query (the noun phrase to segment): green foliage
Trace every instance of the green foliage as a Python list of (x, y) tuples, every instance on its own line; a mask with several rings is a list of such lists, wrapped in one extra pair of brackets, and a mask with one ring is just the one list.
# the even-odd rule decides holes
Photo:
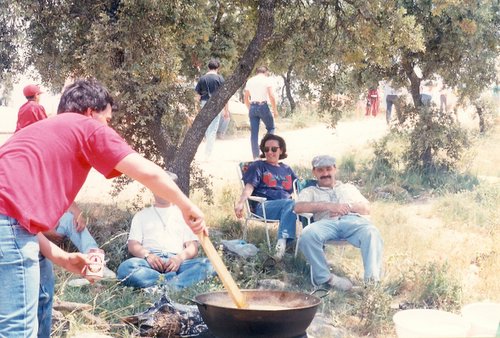
[(470, 145), (469, 138), (466, 130), (461, 127), (451, 114), (442, 113), (438, 110), (432, 107), (420, 107), (415, 110), (409, 107), (408, 115), (401, 128), (406, 129), (409, 135), (409, 146), (406, 150), (404, 156), (408, 169), (412, 170), (421, 171), (424, 173), (435, 171), (451, 171), (455, 168), (463, 153)]
[(436, 206), (436, 211), (441, 214), (448, 224), (455, 224), (470, 227), (481, 227), (492, 233), (500, 227), (500, 187), (490, 184), (480, 184), (475, 189), (461, 191), (453, 193), (451, 192), (445, 195)]
[(344, 182), (351, 182), (354, 180), (356, 171), (356, 159), (354, 153), (349, 153), (351, 154), (345, 155), (340, 161), (340, 165), (339, 163), (338, 167), (339, 172), (338, 179)]
[(361, 335), (376, 335), (389, 326), (388, 324), (392, 319), (392, 312), (390, 305), (392, 298), (388, 292), (381, 285), (367, 285), (363, 291), (355, 307), (355, 315), (360, 318), (361, 324), (358, 330)]
[(459, 282), (448, 273), (449, 267), (447, 264), (440, 265), (435, 263), (430, 263), (423, 267), (418, 271), (416, 276), (417, 282), (416, 300), (420, 306), (427, 308), (443, 309), (448, 311), (457, 310), (460, 308), (462, 300), (462, 289)]

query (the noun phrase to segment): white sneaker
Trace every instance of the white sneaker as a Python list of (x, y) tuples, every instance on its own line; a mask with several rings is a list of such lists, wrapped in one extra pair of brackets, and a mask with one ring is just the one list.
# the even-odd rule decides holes
[(68, 285), (74, 287), (81, 287), (86, 285), (90, 285), (90, 283), (87, 279), (83, 278), (75, 278), (77, 279), (73, 279), (69, 281), (68, 280)]
[(343, 277), (339, 277), (333, 274), (331, 274), (330, 280), (327, 282), (330, 286), (343, 291), (348, 291), (352, 289), (353, 285), (348, 279)]
[(113, 271), (106, 267), (104, 267), (103, 275), (103, 279), (116, 279), (116, 275)]
[(275, 257), (277, 260), (281, 260), (283, 258), (286, 248), (286, 239), (279, 239), (277, 242), (277, 244), (275, 250)]

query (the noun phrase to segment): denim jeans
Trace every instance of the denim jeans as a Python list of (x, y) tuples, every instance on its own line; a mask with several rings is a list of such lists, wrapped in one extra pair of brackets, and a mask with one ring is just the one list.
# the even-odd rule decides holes
[(251, 104), (250, 106), (249, 115), (251, 131), (251, 146), (252, 150), (253, 158), (258, 158), (259, 154), (259, 145), (258, 141), (259, 133), (260, 121), (261, 119), (267, 129), (267, 133), (273, 134), (275, 130), (274, 118), (267, 104)]
[(80, 232), (77, 231), (75, 226), (73, 222), (75, 216), (70, 212), (66, 212), (60, 219), (58, 224), (56, 228), (56, 232), (70, 239), (70, 240), (80, 252), (84, 253), (88, 253), (91, 248), (99, 248), (95, 240), (90, 233), (86, 227)]
[(355, 215), (348, 215), (335, 219), (326, 219), (315, 222), (305, 227), (299, 241), (299, 248), (306, 258), (311, 267), (312, 275), (312, 279), (317, 286), (328, 281), (330, 277), (330, 272), (323, 248), (326, 242), (330, 240), (346, 240), (355, 247), (360, 248), (364, 267), (364, 277), (365, 281), (379, 281), (381, 276), (382, 263), (383, 243), (379, 230), (366, 218)]
[(217, 135), (219, 138), (223, 138), (225, 135), (228, 129), (230, 121), (230, 118), (225, 119), (224, 117), (221, 117), (219, 123), (219, 125), (217, 131)]
[[(54, 291), (55, 279), (52, 262), (41, 255), (40, 254), (40, 287), (38, 311), (38, 323), (39, 327), (38, 332), (38, 337), (41, 338), (50, 337), (52, 318), (52, 308)], [(97, 248), (98, 246), (86, 227), (80, 232), (77, 231), (73, 221), (75, 216), (70, 212), (66, 212), (60, 219), (56, 229), (57, 233), (66, 237), (75, 245), (80, 252), (87, 253), (92, 248)]]
[[(264, 205), (267, 219), (279, 219), (278, 238), (291, 239), (295, 238), (296, 228), (296, 223), (297, 217), (293, 210), (295, 204), (294, 200), (290, 199), (281, 199), (277, 200), (268, 200), (264, 202)], [(258, 204), (255, 209), (255, 213), (260, 216), (263, 216), (262, 204)]]
[(388, 125), (391, 121), (392, 117), (392, 107), (394, 103), (395, 105), (398, 98), (398, 96), (396, 95), (387, 95), (386, 98), (386, 121)]
[(53, 266), (51, 261), (40, 254), (40, 285), (38, 305), (38, 338), (46, 338), (50, 337), (52, 322), (52, 310), (53, 300), (55, 281), (55, 277), (53, 271)]
[[(139, 288), (144, 288), (162, 284), (167, 285), (175, 289), (181, 289), (197, 283), (215, 274), (215, 271), (207, 258), (195, 258), (183, 261), (177, 272), (172, 272), (162, 273), (152, 268), (146, 260), (138, 257), (133, 257), (121, 263), (117, 272), (117, 277), (124, 285)], [(175, 254), (150, 251), (166, 261)]]
[(27, 231), (14, 219), (0, 213), (0, 330), (0, 337), (35, 337), (38, 329), (37, 318), (37, 313), (39, 290), (39, 246), (37, 237)]
[[(217, 134), (217, 131), (219, 127), (219, 123), (221, 118), (222, 118), (222, 112), (220, 112), (212, 121), (208, 127), (205, 133), (206, 144), (205, 149), (205, 158), (208, 159), (212, 153)], [(203, 108), (207, 101), (201, 101), (200, 105), (202, 109)]]

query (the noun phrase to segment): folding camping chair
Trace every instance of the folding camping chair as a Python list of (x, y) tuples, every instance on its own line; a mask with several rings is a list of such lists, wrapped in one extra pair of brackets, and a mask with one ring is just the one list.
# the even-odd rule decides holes
[[(313, 213), (301, 213), (297, 214), (297, 218), (299, 225), (299, 229), (296, 235), (296, 239), (295, 258), (298, 253), (298, 247), (299, 241), (303, 228), (307, 226), (313, 222)], [(294, 199), (297, 201), (299, 193), (304, 189), (311, 186), (315, 186), (317, 183), (317, 179), (296, 179), (293, 183), (294, 195)], [(341, 246), (341, 256), (344, 254), (345, 246), (349, 244), (349, 242), (345, 240), (333, 240), (325, 243), (329, 245)], [(301, 224), (303, 227), (300, 227)]]
[[(250, 221), (254, 221), (261, 222), (265, 224), (266, 237), (269, 250), (271, 250), (271, 245), (269, 231), (269, 224), (278, 224), (280, 220), (270, 219), (266, 217), (265, 203), (263, 203), (267, 200), (265, 197), (251, 196), (245, 201), (245, 222), (243, 228), (243, 239), (246, 239), (248, 223)], [(238, 164), (237, 170), (238, 176), (241, 183), (242, 189), (246, 188), (243, 180), (243, 176), (252, 162), (242, 162)], [(257, 204), (262, 204), (263, 215), (261, 216), (254, 213), (250, 200)]]

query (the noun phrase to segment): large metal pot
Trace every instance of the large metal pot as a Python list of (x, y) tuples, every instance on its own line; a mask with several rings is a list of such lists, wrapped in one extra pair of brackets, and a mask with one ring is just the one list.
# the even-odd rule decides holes
[(214, 292), (197, 295), (194, 300), (206, 325), (213, 334), (219, 338), (263, 337), (267, 338), (276, 337), (283, 338), (304, 336), (307, 328), (313, 319), (320, 301), (318, 297), (306, 293), (269, 290), (240, 290), (244, 293), (249, 308), (236, 308), (231, 298), (227, 292)]

